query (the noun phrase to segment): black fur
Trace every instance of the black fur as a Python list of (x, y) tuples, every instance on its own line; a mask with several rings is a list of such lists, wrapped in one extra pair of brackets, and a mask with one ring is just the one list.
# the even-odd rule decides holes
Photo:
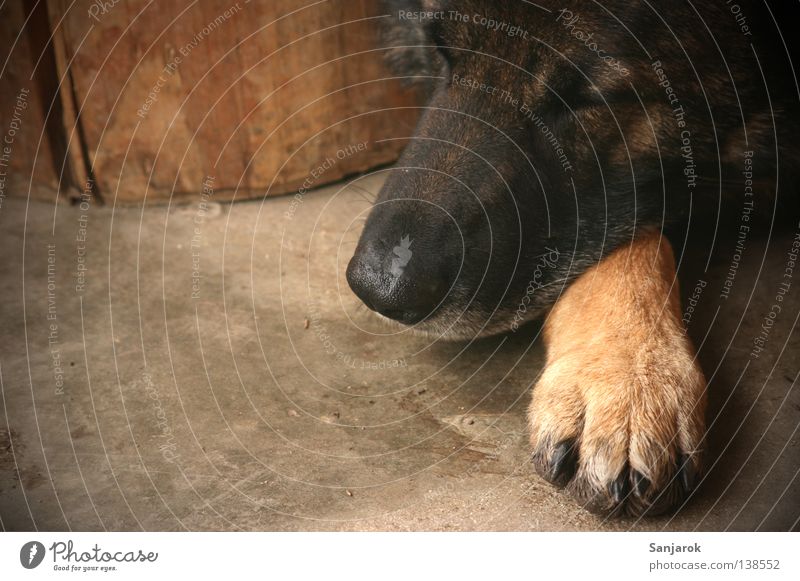
[[(461, 338), (504, 331), (541, 314), (576, 276), (646, 226), (677, 232), (712, 227), (726, 207), (735, 213), (743, 209), (745, 152), (753, 151), (754, 210), (772, 218), (776, 206), (796, 199), (798, 87), (787, 57), (787, 44), (795, 34), (777, 26), (776, 17), (788, 22), (783, 3), (738, 2), (747, 30), (727, 2), (541, 1), (430, 1), (386, 2), (388, 59), (399, 76), (413, 76), (429, 98), (414, 136), (379, 194), (347, 273), (352, 287), (373, 309), (425, 331)], [(411, 240), (411, 258), (401, 277), (390, 273), (393, 249), (404, 236)], [(420, 18), (404, 17), (408, 12), (434, 12)], [(667, 83), (678, 101), (669, 102)]]

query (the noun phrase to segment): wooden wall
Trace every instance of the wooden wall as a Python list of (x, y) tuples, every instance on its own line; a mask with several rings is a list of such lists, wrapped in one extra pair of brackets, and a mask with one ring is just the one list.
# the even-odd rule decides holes
[[(169, 0), (48, 0), (46, 10), (52, 41), (38, 51), (52, 59), (59, 106), (44, 117), (61, 128), (61, 135), (48, 137), (50, 170), (35, 168), (33, 173), (53, 187), (62, 166), (75, 195), (88, 181), (102, 200), (120, 203), (186, 198), (197, 195), (211, 175), (216, 199), (237, 199), (292, 192), (305, 185), (318, 186), (396, 159), (403, 141), (383, 139), (411, 135), (417, 114), (417, 96), (389, 76), (380, 47), (378, 2), (366, 0), (269, 0)], [(6, 125), (8, 90), (3, 78), (2, 122)], [(15, 51), (10, 61), (33, 60), (39, 56)], [(5, 15), (18, 19), (26, 14), (6, 4)], [(22, 36), (32, 37), (27, 26)], [(32, 117), (30, 128), (38, 130)]]
[(48, 16), (45, 4), (40, 2), (35, 9), (21, 2), (5, 2), (0, 9), (0, 205), (6, 196), (12, 195), (54, 200), (61, 181), (68, 184), (74, 181), (69, 163), (65, 166), (59, 162), (64, 159), (65, 150), (64, 133), (61, 123), (61, 103), (58, 97), (57, 77), (53, 54), (44, 49), (48, 41)]

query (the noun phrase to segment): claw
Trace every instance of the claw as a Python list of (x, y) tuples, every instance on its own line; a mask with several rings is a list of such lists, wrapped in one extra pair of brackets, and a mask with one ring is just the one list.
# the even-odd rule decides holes
[(680, 456), (679, 461), (679, 467), (680, 479), (684, 489), (687, 494), (693, 491), (697, 484), (698, 471), (695, 466), (695, 463), (691, 461), (691, 456), (685, 454)]
[(613, 482), (611, 482), (609, 486), (609, 492), (615, 504), (619, 504), (623, 502), (627, 496), (629, 491), (628, 470), (626, 467)]
[(632, 474), (633, 486), (636, 493), (642, 499), (646, 494), (650, 487), (651, 483), (644, 475), (637, 471), (633, 471)]
[(555, 446), (551, 458), (549, 467), (545, 478), (555, 486), (562, 488), (571, 480), (575, 473), (577, 462), (577, 453), (575, 441), (571, 439), (560, 442)]

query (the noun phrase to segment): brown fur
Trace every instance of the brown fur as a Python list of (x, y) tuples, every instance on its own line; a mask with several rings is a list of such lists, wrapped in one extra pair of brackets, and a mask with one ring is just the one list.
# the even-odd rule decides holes
[[(694, 349), (682, 326), (675, 265), (669, 242), (655, 231), (638, 236), (629, 246), (618, 249), (571, 285), (551, 311), (544, 328), (548, 351), (546, 368), (535, 388), (530, 411), (531, 439), (536, 467), (548, 480), (554, 447), (562, 441), (575, 440), (576, 466), (566, 489), (594, 511), (655, 512), (663, 505), (670, 505), (686, 491), (678, 476), (678, 466), (686, 456), (697, 474), (704, 428), (705, 380), (696, 360)], [(647, 492), (638, 495), (633, 478), (634, 470), (650, 482)], [(624, 482), (620, 489), (626, 498), (614, 499), (609, 487), (621, 474)]]
[[(729, 217), (765, 224), (767, 220), (796, 225), (800, 158), (795, 136), (799, 128), (796, 76), (788, 56), (795, 44), (796, 10), (787, 3), (738, 0), (737, 9), (747, 16), (748, 30), (744, 32), (725, 2), (688, 3), (605, 1), (388, 0), (387, 57), (399, 74), (422, 85), (429, 100), (397, 168), (384, 182), (348, 270), (348, 281), (369, 307), (420, 332), (461, 339), (508, 331), (547, 313), (548, 362), (533, 396), (530, 414), (535, 467), (549, 481), (568, 490), (591, 508), (605, 513), (652, 514), (679, 506), (696, 486), (704, 427), (705, 381), (682, 325), (672, 249), (661, 233), (669, 236), (679, 257), (693, 252), (688, 241), (713, 224), (715, 241), (708, 253), (715, 255), (738, 230), (720, 226)], [(406, 235), (414, 240), (414, 257), (399, 285), (386, 271), (393, 243)], [(475, 23), (481, 19), (512, 25), (525, 35), (510, 36)], [(439, 11), (436, 17), (400, 18), (401, 9)], [(613, 55), (625, 72), (598, 57), (597, 47)], [(541, 269), (540, 258), (553, 252), (559, 257)]]

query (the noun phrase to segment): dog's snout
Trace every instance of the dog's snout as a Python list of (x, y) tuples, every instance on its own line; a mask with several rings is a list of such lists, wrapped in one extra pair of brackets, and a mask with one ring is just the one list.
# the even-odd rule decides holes
[(386, 317), (409, 325), (422, 321), (435, 311), (446, 295), (448, 282), (442, 271), (425, 264), (427, 257), (416, 247), (410, 236), (400, 236), (396, 241), (372, 240), (362, 241), (348, 265), (346, 275), (349, 286), (367, 307)]

